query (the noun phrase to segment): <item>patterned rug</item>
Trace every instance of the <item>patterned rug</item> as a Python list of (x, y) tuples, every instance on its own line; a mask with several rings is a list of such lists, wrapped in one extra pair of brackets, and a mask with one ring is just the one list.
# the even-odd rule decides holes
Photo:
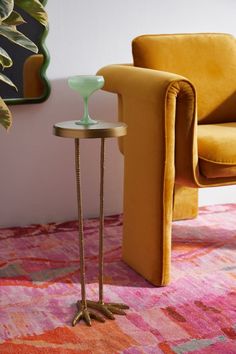
[[(165, 288), (154, 288), (121, 261), (121, 246), (122, 216), (107, 217), (105, 225), (105, 300), (115, 302), (124, 302), (130, 306), (126, 316), (116, 316), (116, 321), (108, 320), (104, 324), (93, 321), (91, 328), (80, 322), (76, 327), (71, 327), (71, 321), (76, 310), (75, 302), (80, 298), (78, 237), (76, 222), (32, 226), (19, 228), (0, 229), (0, 353), (29, 354), (72, 354), (77, 353), (90, 354), (108, 354), (121, 353), (125, 354), (156, 353), (174, 354), (191, 353), (218, 353), (227, 354), (236, 353), (236, 229), (236, 205), (229, 204), (201, 208), (199, 217), (195, 220), (174, 222), (173, 230), (172, 283)], [(90, 299), (96, 300), (98, 292), (97, 279), (97, 258), (98, 238), (97, 231), (98, 221), (94, 219), (85, 221), (86, 243), (86, 258), (87, 294)]]

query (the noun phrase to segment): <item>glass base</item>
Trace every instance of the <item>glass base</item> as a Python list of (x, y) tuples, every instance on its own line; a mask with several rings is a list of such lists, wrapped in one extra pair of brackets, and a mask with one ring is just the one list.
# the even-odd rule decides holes
[(76, 122), (75, 124), (82, 125), (88, 125), (97, 124), (98, 122), (99, 121), (90, 118), (88, 119), (82, 119)]

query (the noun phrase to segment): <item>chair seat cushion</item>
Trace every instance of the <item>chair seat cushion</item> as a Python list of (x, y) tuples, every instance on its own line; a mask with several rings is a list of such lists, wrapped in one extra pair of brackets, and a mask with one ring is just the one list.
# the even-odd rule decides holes
[(199, 165), (200, 171), (205, 177), (209, 178), (232, 177), (236, 176), (236, 123), (232, 122), (230, 123), (216, 124), (202, 125), (198, 125), (198, 145)]

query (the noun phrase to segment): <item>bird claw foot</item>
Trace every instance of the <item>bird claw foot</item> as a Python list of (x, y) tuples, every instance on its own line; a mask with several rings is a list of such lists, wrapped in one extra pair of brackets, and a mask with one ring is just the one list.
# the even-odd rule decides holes
[(114, 320), (115, 318), (114, 314), (121, 315), (126, 315), (124, 309), (128, 309), (130, 308), (126, 305), (121, 303), (104, 303), (99, 301), (97, 302), (88, 300), (87, 302), (87, 306), (94, 309), (98, 311), (108, 318)]
[(101, 316), (92, 310), (88, 309), (89, 308), (80, 301), (77, 302), (78, 311), (75, 316), (72, 322), (72, 326), (75, 326), (82, 318), (88, 326), (91, 326), (91, 319), (94, 319), (100, 322), (105, 322), (105, 319)]

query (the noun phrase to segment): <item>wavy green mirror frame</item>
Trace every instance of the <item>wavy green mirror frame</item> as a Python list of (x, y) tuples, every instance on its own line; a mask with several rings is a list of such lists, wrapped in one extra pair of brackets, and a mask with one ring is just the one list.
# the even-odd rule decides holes
[[(39, 53), (43, 55), (43, 63), (40, 69), (40, 79), (42, 83), (43, 87), (43, 94), (39, 96), (35, 97), (28, 98), (26, 97), (8, 98), (4, 98), (4, 100), (7, 105), (11, 105), (26, 104), (39, 103), (44, 101), (49, 97), (51, 90), (51, 86), (49, 81), (46, 75), (46, 71), (48, 67), (50, 60), (49, 52), (48, 51), (45, 45), (45, 40), (47, 36), (49, 29), (47, 25), (47, 28), (42, 26), (40, 33), (41, 31), (41, 33), (38, 38), (37, 44), (39, 51)], [(47, 2), (47, 0), (40, 0), (41, 4), (45, 6)], [(32, 53), (29, 52), (29, 57)]]

